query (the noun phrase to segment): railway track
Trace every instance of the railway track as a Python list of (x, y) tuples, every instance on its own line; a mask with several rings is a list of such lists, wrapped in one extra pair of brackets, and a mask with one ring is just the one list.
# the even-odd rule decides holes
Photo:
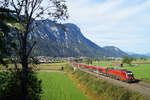
[(139, 82), (138, 84), (145, 87), (150, 88), (150, 84), (142, 82)]
[(150, 84), (145, 83), (141, 82), (133, 83), (128, 83), (113, 79), (112, 78), (100, 75), (97, 73), (90, 71), (87, 69), (80, 69), (80, 70), (88, 73), (97, 77), (105, 80), (110, 83), (118, 86), (127, 88), (129, 90), (140, 93), (142, 95), (145, 97), (150, 99)]

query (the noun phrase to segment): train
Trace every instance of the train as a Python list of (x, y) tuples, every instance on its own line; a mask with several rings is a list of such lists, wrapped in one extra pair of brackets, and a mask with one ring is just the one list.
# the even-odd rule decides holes
[(84, 64), (76, 63), (72, 63), (73, 66), (77, 68), (85, 68), (90, 70), (96, 72), (101, 75), (113, 78), (114, 79), (119, 80), (130, 83), (133, 82), (135, 82), (135, 79), (133, 73), (131, 71), (120, 69), (116, 69), (104, 67), (96, 66), (92, 66)]

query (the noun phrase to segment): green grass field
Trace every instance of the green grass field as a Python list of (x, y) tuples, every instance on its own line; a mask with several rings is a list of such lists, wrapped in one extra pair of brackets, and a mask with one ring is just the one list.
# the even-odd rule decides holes
[(139, 65), (132, 67), (124, 67), (121, 69), (126, 69), (133, 72), (136, 78), (141, 79), (146, 79), (150, 80), (150, 64), (139, 64)]
[(40, 72), (39, 71), (38, 76), (42, 81), (43, 92), (42, 96), (42, 100), (89, 100), (76, 86), (71, 80), (69, 80), (68, 76), (61, 73), (51, 72), (53, 73)]

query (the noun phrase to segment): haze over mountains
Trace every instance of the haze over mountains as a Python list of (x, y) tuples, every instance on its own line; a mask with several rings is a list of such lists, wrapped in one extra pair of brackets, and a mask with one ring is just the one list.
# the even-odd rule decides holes
[[(101, 57), (105, 56), (110, 57), (115, 57), (130, 56), (129, 54), (123, 51), (116, 47), (112, 46), (101, 47), (97, 45), (91, 41), (84, 37), (80, 30), (80, 28), (75, 25), (70, 23), (64, 24), (59, 24), (49, 20), (41, 21), (43, 20), (39, 20), (34, 23), (38, 26), (33, 30), (33, 32), (30, 37), (33, 41), (33, 39), (37, 41), (37, 44), (33, 53), (38, 56), (42, 56), (63, 57), (77, 57), (81, 56), (94, 57)], [(142, 54), (140, 57), (143, 56)], [(35, 38), (32, 38), (33, 37)]]
[(148, 54), (144, 54), (147, 55), (149, 57), (150, 57), (150, 53), (146, 53)]

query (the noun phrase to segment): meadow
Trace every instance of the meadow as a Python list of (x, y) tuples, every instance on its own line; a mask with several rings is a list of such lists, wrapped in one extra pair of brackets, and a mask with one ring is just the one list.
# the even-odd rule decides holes
[[(120, 69), (126, 69), (133, 72), (135, 77), (139, 79), (149, 79), (150, 81), (150, 64), (139, 64), (133, 67), (124, 67)], [(116, 67), (115, 66), (115, 68), (116, 68)]]
[(42, 98), (41, 100), (89, 100), (76, 86), (73, 82), (73, 81), (70, 80), (68, 76), (62, 73), (52, 72), (51, 73), (45, 72), (38, 72), (38, 76), (42, 81), (43, 94), (42, 95), (41, 94)]

